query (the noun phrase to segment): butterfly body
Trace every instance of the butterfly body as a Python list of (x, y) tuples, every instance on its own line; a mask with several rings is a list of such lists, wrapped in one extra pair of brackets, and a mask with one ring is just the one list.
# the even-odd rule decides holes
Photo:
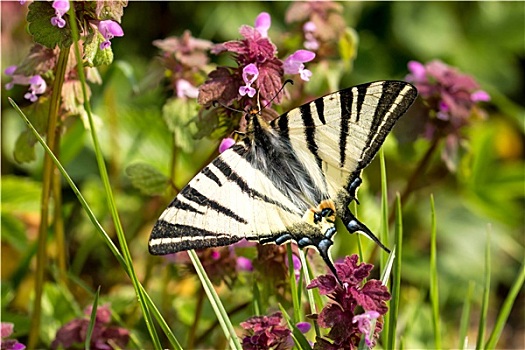
[(257, 112), (247, 115), (247, 132), (242, 140), (224, 152), (201, 171), (181, 191), (160, 217), (154, 228), (148, 246), (152, 254), (167, 254), (179, 251), (232, 244), (244, 238), (260, 242), (281, 244), (293, 239), (301, 247), (312, 246), (317, 249), (330, 268), (335, 272), (328, 253), (335, 232), (335, 218), (339, 217), (351, 232), (362, 231), (386, 249), (365, 225), (358, 221), (348, 208), (361, 182), (360, 172), (370, 163), (398, 118), (406, 111), (417, 95), (415, 88), (404, 82), (387, 81), (365, 84), (339, 91), (287, 112), (271, 122), (266, 122)]

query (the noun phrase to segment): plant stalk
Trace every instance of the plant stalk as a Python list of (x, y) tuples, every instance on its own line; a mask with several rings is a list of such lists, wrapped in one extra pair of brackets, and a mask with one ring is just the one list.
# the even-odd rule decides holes
[[(42, 307), (41, 300), (43, 292), (45, 270), (47, 263), (47, 252), (46, 246), (49, 224), (49, 217), (50, 197), (52, 188), (54, 169), (55, 168), (51, 158), (47, 153), (44, 155), (43, 168), (42, 189), (41, 208), (40, 213), (41, 217), (38, 236), (35, 279), (35, 290), (33, 304), (33, 309), (27, 347), (30, 349), (36, 348), (39, 340), (40, 326)], [(55, 79), (53, 84), (48, 117), (47, 140), (50, 148), (54, 153), (57, 148), (56, 140), (58, 120), (58, 113), (60, 105), (60, 98), (65, 75), (70, 47), (60, 49), (55, 74)]]

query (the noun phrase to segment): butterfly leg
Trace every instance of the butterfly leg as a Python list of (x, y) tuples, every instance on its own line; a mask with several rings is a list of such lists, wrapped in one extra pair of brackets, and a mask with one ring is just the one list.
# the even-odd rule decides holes
[(388, 253), (390, 253), (390, 250), (380, 242), (380, 241), (371, 231), (366, 225), (361, 222), (352, 214), (350, 210), (347, 210), (344, 217), (342, 219), (350, 233), (358, 232), (359, 231), (363, 233), (369, 237), (373, 241)]

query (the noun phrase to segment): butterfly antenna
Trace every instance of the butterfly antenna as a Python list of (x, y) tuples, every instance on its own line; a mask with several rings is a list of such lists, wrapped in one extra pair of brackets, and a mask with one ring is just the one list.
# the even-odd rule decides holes
[(245, 113), (244, 111), (240, 110), (227, 106), (223, 104), (217, 100), (216, 100), (212, 102), (212, 106), (215, 107), (220, 106), (231, 111), (243, 114), (244, 113)]
[(283, 84), (281, 88), (279, 90), (270, 101), (266, 103), (262, 109), (259, 109), (261, 112), (263, 108), (264, 109), (273, 102), (273, 101), (282, 91), (286, 85), (286, 84), (290, 84), (292, 85), (294, 84), (293, 80), (289, 79), (287, 79)]

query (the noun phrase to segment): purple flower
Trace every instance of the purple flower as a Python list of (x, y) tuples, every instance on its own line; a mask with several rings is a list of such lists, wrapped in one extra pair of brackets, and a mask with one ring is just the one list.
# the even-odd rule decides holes
[(306, 49), (315, 51), (318, 50), (320, 45), (316, 38), (314, 34), (317, 29), (317, 27), (314, 22), (310, 21), (308, 21), (303, 25), (303, 29), (305, 40), (304, 44), (303, 44)]
[(14, 324), (7, 322), (1, 322), (0, 327), (0, 336), (1, 334), (0, 346), (2, 350), (6, 349), (7, 350), (22, 350), (26, 348), (25, 344), (20, 343), (15, 339), (8, 339), (12, 334), (14, 330)]
[(32, 102), (35, 102), (38, 98), (37, 94), (42, 94), (46, 91), (47, 85), (44, 79), (39, 75), (35, 75), (35, 76), (30, 77), (29, 81), (30, 85), (29, 90), (24, 96), (24, 97)]
[[(300, 259), (297, 255), (293, 254), (292, 255), (293, 268), (294, 272), (296, 281), (298, 281), (300, 277), (301, 271), (301, 267), (302, 267)], [(289, 261), (287, 258), (285, 261), (287, 267), (289, 267)]]
[(353, 317), (352, 323), (357, 323), (359, 331), (365, 336), (365, 342), (368, 347), (372, 347), (373, 345), (371, 338), (372, 337), (371, 328), (373, 320), (377, 320), (380, 315), (377, 311), (368, 311), (360, 315), (357, 315)]
[(237, 258), (237, 270), (241, 271), (245, 271), (249, 272), (253, 271), (253, 265), (251, 260), (245, 257), (241, 257), (243, 256)]
[(244, 350), (275, 349), (284, 350), (292, 348), (294, 344), (291, 332), (284, 324), (281, 312), (277, 312), (269, 316), (255, 316), (250, 318), (246, 321), (241, 323), (241, 327), (248, 331), (242, 342), (242, 346)]
[(304, 62), (309, 62), (315, 58), (315, 53), (307, 50), (298, 50), (285, 59), (283, 67), (285, 74), (299, 74), (302, 80), (308, 81), (312, 74), (309, 70), (305, 69)]
[(64, 28), (66, 24), (66, 21), (61, 17), (68, 12), (70, 8), (70, 4), (68, 0), (54, 0), (52, 6), (55, 10), (55, 17), (51, 17), (51, 24), (59, 28)]
[(490, 101), (488, 93), (480, 89), (479, 85), (473, 77), (459, 72), (456, 68), (449, 66), (438, 60), (434, 60), (426, 64), (415, 61), (410, 61), (407, 66), (410, 73), (406, 76), (406, 80), (413, 83), (416, 87), (423, 102), (421, 107), (429, 117), (424, 127), (419, 133), (428, 138), (442, 137), (446, 138), (446, 145), (443, 149), (442, 158), (450, 171), (454, 171), (456, 167), (456, 162), (459, 158), (458, 151), (463, 141), (462, 128), (468, 125), (474, 117), (485, 117), (485, 112), (478, 106), (478, 102)]
[(300, 322), (296, 324), (296, 326), (303, 334), (308, 332), (311, 328), (311, 324), (307, 322)]
[(176, 93), (178, 98), (196, 98), (198, 95), (198, 90), (199, 89), (194, 86), (188, 81), (184, 79), (178, 79), (176, 82)]
[(265, 12), (261, 12), (257, 17), (255, 21), (255, 29), (260, 33), (263, 38), (267, 38), (268, 36), (268, 29), (270, 28), (271, 24), (271, 18), (269, 14)]
[[(116, 347), (124, 349), (129, 341), (130, 336), (129, 331), (123, 328), (108, 325), (111, 319), (111, 310), (106, 306), (100, 306), (97, 310), (95, 323), (91, 339), (90, 348), (93, 349), (108, 350)], [(90, 320), (86, 317), (72, 320), (63, 326), (58, 330), (54, 340), (51, 344), (51, 349), (64, 348), (75, 348), (79, 345), (83, 345), (86, 339), (87, 330), (89, 325)], [(91, 314), (91, 306), (84, 310), (85, 315), (88, 316)]]
[(222, 153), (233, 146), (235, 144), (235, 140), (231, 138), (224, 138), (221, 142), (219, 146), (219, 152)]
[(239, 94), (242, 96), (248, 95), (251, 98), (255, 96), (256, 90), (250, 86), (252, 85), (259, 76), (259, 70), (255, 64), (251, 63), (244, 67), (242, 75), (243, 80), (246, 85), (239, 87)]
[(110, 40), (114, 37), (122, 37), (124, 34), (122, 29), (120, 25), (116, 22), (112, 20), (106, 20), (98, 22), (98, 29), (101, 34), (105, 39), (100, 45), (100, 49), (103, 50), (111, 46)]
[(343, 263), (336, 263), (335, 267), (342, 286), (333, 275), (322, 275), (312, 281), (306, 288), (319, 288), (320, 294), (327, 295), (332, 302), (325, 306), (318, 316), (319, 327), (330, 328), (327, 338), (334, 342), (331, 343), (324, 339), (318, 339), (318, 348), (325, 349), (345, 349), (356, 348), (364, 334), (368, 340), (367, 344), (374, 345), (375, 340), (382, 329), (382, 321), (378, 318), (374, 331), (363, 332), (365, 325), (364, 316), (356, 316), (357, 311), (363, 309), (368, 317), (384, 315), (387, 311), (386, 301), (390, 299), (390, 294), (380, 281), (374, 280), (365, 281), (374, 265), (364, 263), (358, 264), (358, 256), (354, 254), (344, 259)]

